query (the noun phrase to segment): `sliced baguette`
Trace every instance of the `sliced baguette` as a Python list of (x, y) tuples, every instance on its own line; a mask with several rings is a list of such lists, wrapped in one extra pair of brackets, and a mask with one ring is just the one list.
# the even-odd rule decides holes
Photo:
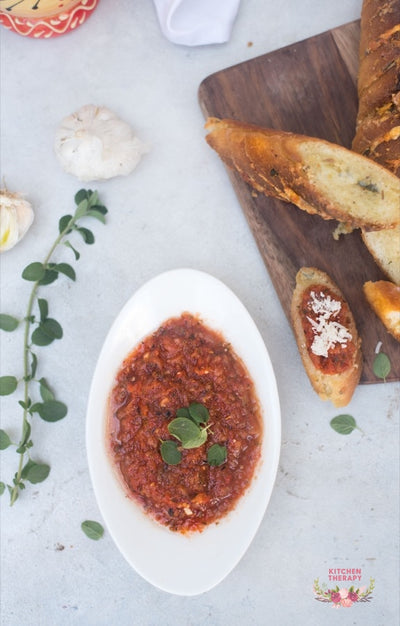
[[(362, 365), (361, 341), (359, 337), (353, 316), (339, 288), (325, 272), (313, 267), (301, 267), (296, 276), (296, 286), (293, 294), (291, 308), (291, 317), (294, 333), (303, 364), (312, 386), (322, 400), (329, 400), (337, 407), (345, 406), (350, 402), (361, 375)], [(321, 344), (325, 344), (324, 337), (330, 334), (326, 325), (335, 325), (335, 321), (341, 320), (334, 312), (330, 313), (325, 310), (313, 315), (319, 318), (320, 327), (314, 330), (308, 320), (309, 309), (305, 309), (303, 299), (311, 288), (311, 297), (315, 297), (321, 301), (321, 295), (330, 296), (331, 302), (340, 303), (340, 309), (339, 316), (344, 312), (345, 318), (340, 324), (338, 337), (331, 336), (331, 344), (322, 346), (326, 351), (326, 356), (322, 353)], [(343, 350), (346, 357), (341, 366), (335, 365), (334, 349)], [(318, 340), (320, 345), (313, 346)], [(312, 344), (310, 336), (314, 338)]]
[(362, 238), (365, 244), (372, 255), (376, 263), (391, 281), (400, 286), (400, 226), (393, 229), (386, 229), (378, 231), (372, 231), (368, 232), (362, 231)]
[(326, 219), (335, 219), (354, 228), (361, 227), (367, 230), (377, 230), (393, 228), (400, 223), (400, 180), (391, 172), (367, 158), (340, 146), (320, 139), (260, 127), (233, 120), (209, 118), (206, 123), (206, 129), (210, 131), (206, 138), (209, 145), (216, 151), (227, 166), (237, 171), (240, 176), (256, 190), (294, 204), (307, 212), (317, 214)]
[(396, 285), (389, 281), (380, 280), (382, 281), (367, 281), (363, 286), (363, 290), (368, 302), (376, 314), (380, 319), (388, 331), (396, 340), (400, 342), (400, 286)]

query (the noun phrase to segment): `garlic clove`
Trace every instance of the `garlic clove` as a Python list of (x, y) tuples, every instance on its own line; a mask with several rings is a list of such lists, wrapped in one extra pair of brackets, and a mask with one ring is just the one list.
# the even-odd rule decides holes
[(4, 189), (0, 189), (0, 253), (10, 249), (18, 243), (25, 235), (33, 222), (34, 214), (32, 207), (29, 202), (23, 199), (21, 195), (16, 193), (11, 193)]
[(144, 143), (136, 137), (131, 127), (107, 108), (93, 105), (85, 105), (77, 111), (64, 119), (56, 133), (54, 147), (56, 155), (63, 169), (83, 181), (105, 180), (120, 175), (127, 175), (135, 169), (142, 157), (148, 150)]

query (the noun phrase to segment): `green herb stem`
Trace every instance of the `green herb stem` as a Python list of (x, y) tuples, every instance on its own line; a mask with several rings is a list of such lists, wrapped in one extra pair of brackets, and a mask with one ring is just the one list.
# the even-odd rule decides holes
[[(40, 281), (36, 280), (33, 285), (28, 302), (24, 327), (23, 350), (23, 359), (24, 403), (22, 425), (22, 434), (18, 445), (22, 447), (26, 424), (30, 423), (28, 419), (29, 384), (30, 380), (29, 362), (28, 361), (31, 348), (29, 342), (29, 337), (32, 320), (33, 307), (36, 300)], [(14, 485), (10, 495), (10, 507), (14, 504), (18, 496), (18, 491), (22, 476), (22, 472), (24, 465), (25, 456), (28, 451), (20, 452), (20, 458), (17, 472), (15, 476)], [(68, 224), (56, 238), (43, 262), (43, 269), (48, 269), (49, 263), (54, 252), (64, 237), (74, 224), (74, 218), (72, 217)]]
[[(75, 281), (75, 270), (67, 263), (57, 264), (50, 262), (55, 251), (62, 242), (73, 251), (76, 260), (80, 259), (80, 254), (65, 237), (72, 232), (79, 232), (86, 244), (93, 244), (95, 239), (93, 233), (85, 227), (78, 225), (80, 218), (95, 218), (105, 224), (106, 207), (99, 204), (97, 192), (82, 189), (75, 196), (76, 209), (74, 215), (64, 215), (59, 222), (59, 232), (42, 263), (35, 262), (28, 265), (21, 274), (23, 278), (33, 282), (27, 305), (26, 314), (24, 318), (23, 347), (23, 400), (18, 403), (23, 407), (22, 422), (22, 431), (16, 452), (20, 455), (17, 471), (11, 484), (7, 485), (10, 495), (10, 506), (14, 504), (18, 497), (20, 490), (24, 489), (26, 480), (34, 484), (43, 481), (48, 475), (50, 467), (43, 463), (36, 463), (31, 460), (30, 448), (34, 445), (30, 437), (32, 416), (36, 412), (44, 421), (53, 422), (63, 418), (68, 412), (65, 404), (56, 400), (44, 377), (37, 380), (36, 373), (38, 360), (32, 349), (32, 345), (43, 346), (50, 344), (54, 339), (61, 339), (63, 332), (62, 327), (55, 319), (48, 317), (48, 300), (38, 298), (39, 287), (49, 284), (63, 274)], [(7, 395), (14, 392), (19, 380), (14, 376), (3, 376), (1, 380), (0, 395)], [(1, 314), (1, 330), (12, 331), (18, 327), (20, 321), (13, 316)], [(30, 396), (30, 385), (33, 381), (39, 384), (42, 401), (32, 404)], [(6, 431), (1, 431), (1, 450), (5, 449), (12, 443)], [(37, 319), (33, 312), (37, 303), (41, 317)], [(1, 494), (6, 486), (1, 483)], [(38, 325), (32, 332), (32, 324)]]

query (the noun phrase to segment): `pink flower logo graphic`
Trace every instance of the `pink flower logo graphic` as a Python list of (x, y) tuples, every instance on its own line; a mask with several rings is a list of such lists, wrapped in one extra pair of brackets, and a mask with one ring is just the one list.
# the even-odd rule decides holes
[(352, 606), (356, 603), (366, 602), (370, 602), (372, 598), (372, 592), (375, 586), (375, 580), (371, 577), (369, 587), (363, 586), (357, 588), (353, 585), (349, 588), (339, 588), (337, 585), (335, 588), (331, 589), (324, 583), (320, 586), (318, 578), (314, 580), (313, 590), (316, 600), (322, 602), (331, 604), (333, 608), (339, 609), (341, 607), (348, 608)]

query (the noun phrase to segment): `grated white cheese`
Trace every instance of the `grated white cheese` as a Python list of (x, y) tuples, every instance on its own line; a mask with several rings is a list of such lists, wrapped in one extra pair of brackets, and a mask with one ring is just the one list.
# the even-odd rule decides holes
[(314, 337), (311, 349), (314, 355), (328, 357), (329, 350), (337, 343), (344, 345), (353, 337), (346, 327), (333, 319), (337, 316), (341, 309), (341, 305), (340, 301), (334, 300), (329, 295), (325, 296), (321, 291), (318, 295), (314, 291), (310, 291), (312, 311), (317, 315), (317, 320), (307, 317), (312, 326)]

